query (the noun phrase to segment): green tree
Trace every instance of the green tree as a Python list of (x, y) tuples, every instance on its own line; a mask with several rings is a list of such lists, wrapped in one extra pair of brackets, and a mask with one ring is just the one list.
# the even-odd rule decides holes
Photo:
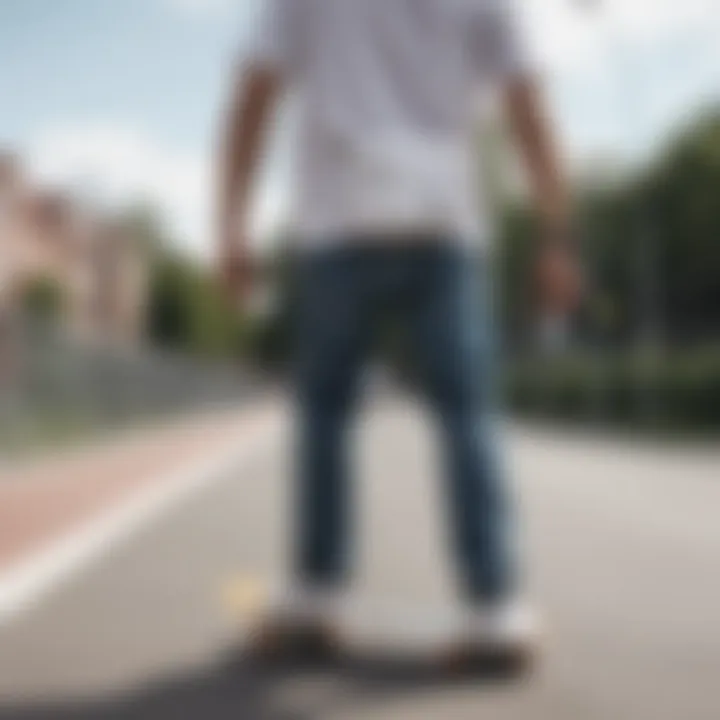
[(165, 251), (154, 262), (151, 274), (149, 310), (149, 330), (152, 341), (161, 346), (179, 351), (198, 355), (219, 357), (235, 355), (240, 351), (242, 335), (241, 318), (223, 295), (208, 271), (182, 256), (170, 254)]
[(56, 323), (63, 315), (66, 298), (61, 285), (51, 277), (37, 277), (29, 281), (23, 289), (21, 299), (21, 306), (23, 314), (31, 320), (46, 323)]
[(643, 188), (649, 207), (648, 214), (655, 219), (653, 227), (658, 246), (658, 270), (660, 277), (660, 302), (664, 310), (667, 327), (672, 337), (682, 340), (720, 334), (720, 201), (720, 112), (704, 118), (686, 131), (659, 161)]
[[(596, 337), (600, 332), (605, 343), (621, 345), (630, 343), (647, 323), (649, 313), (658, 319), (665, 339), (673, 343), (690, 343), (716, 339), (720, 333), (720, 205), (717, 200), (720, 193), (720, 113), (715, 111), (683, 130), (658, 157), (655, 163), (613, 188), (579, 187), (578, 222), (591, 285), (590, 301), (580, 322), (581, 330)], [(529, 208), (512, 206), (504, 215), (501, 249), (501, 279), (504, 328), (510, 345), (520, 344), (527, 338), (528, 318), (529, 263), (535, 232)]]
[(153, 210), (147, 206), (128, 209), (123, 220), (132, 230), (132, 235), (144, 250), (149, 268), (147, 326), (150, 343), (182, 353), (214, 357), (230, 357), (238, 354), (242, 347), (243, 330), (241, 318), (221, 291), (210, 269), (179, 251)]

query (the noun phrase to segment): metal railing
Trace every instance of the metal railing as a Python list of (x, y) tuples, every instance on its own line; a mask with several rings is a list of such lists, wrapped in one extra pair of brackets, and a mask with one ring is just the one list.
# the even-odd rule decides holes
[(16, 323), (12, 328), (5, 326), (0, 347), (0, 450), (9, 448), (34, 435), (63, 434), (70, 431), (89, 431), (165, 416), (247, 401), (259, 385), (247, 370), (229, 363), (204, 361), (146, 348), (126, 348), (102, 342), (82, 342), (58, 328), (36, 323)]

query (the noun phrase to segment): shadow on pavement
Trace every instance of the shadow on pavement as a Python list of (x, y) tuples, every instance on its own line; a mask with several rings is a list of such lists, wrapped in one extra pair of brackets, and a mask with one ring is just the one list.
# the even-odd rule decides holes
[(515, 673), (496, 667), (478, 667), (461, 672), (441, 670), (437, 666), (408, 659), (396, 660), (368, 658), (329, 665), (272, 664), (261, 666), (236, 653), (208, 670), (158, 683), (128, 694), (99, 700), (0, 707), (0, 720), (309, 720), (322, 717), (337, 711), (373, 706), (384, 701), (422, 696), (424, 692), (472, 686), (476, 688), (505, 684), (517, 678)]

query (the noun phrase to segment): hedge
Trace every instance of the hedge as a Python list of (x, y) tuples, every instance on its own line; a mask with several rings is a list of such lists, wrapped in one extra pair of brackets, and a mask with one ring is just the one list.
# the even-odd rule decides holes
[(720, 429), (720, 346), (686, 351), (673, 351), (653, 356), (626, 353), (610, 355), (577, 355), (559, 358), (538, 358), (511, 364), (506, 375), (507, 403), (517, 414), (561, 420), (664, 427)]

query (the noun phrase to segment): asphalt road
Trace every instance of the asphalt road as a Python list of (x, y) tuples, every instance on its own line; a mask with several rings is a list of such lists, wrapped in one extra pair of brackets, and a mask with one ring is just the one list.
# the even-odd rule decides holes
[[(720, 705), (720, 453), (709, 449), (645, 445), (515, 428), (508, 433), (507, 451), (521, 501), (531, 589), (550, 626), (546, 657), (536, 676), (517, 685), (492, 684), (477, 678), (449, 678), (401, 662), (332, 669), (261, 672), (238, 659), (243, 635), (240, 607), (283, 573), (287, 503), (287, 435), (279, 438), (274, 453), (261, 449), (242, 467), (131, 540), (0, 631), (0, 720), (81, 720), (113, 718), (131, 720), (178, 718), (267, 720), (441, 718), (564, 720), (718, 720)], [(393, 401), (378, 408), (363, 421), (358, 448), (359, 554), (355, 598), (360, 606), (394, 607), (389, 623), (399, 645), (409, 641), (401, 627), (420, 628), (453, 608), (452, 577), (445, 548), (440, 482), (436, 479), (431, 428), (412, 407)]]

